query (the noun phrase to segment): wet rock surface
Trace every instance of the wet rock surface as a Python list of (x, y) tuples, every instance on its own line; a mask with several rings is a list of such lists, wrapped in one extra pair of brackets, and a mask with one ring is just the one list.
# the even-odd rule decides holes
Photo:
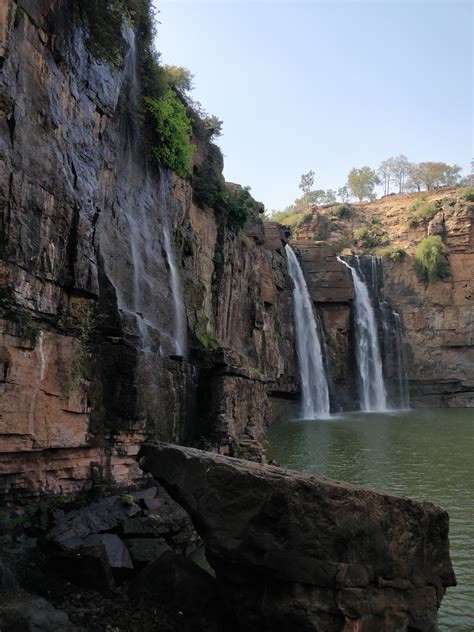
[(189, 513), (205, 544), (207, 557), (215, 571), (221, 597), (240, 628), (247, 630), (292, 630), (383, 630), (387, 632), (408, 628), (433, 632), (436, 628), (437, 610), (446, 588), (455, 583), (448, 547), (448, 517), (446, 512), (433, 505), (269, 466), (265, 466), (169, 444), (148, 443), (141, 447), (141, 466), (156, 477)]

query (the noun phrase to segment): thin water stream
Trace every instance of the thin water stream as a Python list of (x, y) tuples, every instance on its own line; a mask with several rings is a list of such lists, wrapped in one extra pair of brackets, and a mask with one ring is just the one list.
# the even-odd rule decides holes
[(323, 475), (333, 478), (437, 503), (448, 511), (450, 518), (450, 551), (459, 586), (448, 589), (439, 613), (439, 632), (474, 632), (474, 558), (472, 550), (474, 539), (474, 409), (438, 409), (433, 410), (417, 410), (388, 414), (347, 413), (331, 420), (293, 421), (270, 427), (268, 457), (274, 458), (283, 466), (310, 473)]

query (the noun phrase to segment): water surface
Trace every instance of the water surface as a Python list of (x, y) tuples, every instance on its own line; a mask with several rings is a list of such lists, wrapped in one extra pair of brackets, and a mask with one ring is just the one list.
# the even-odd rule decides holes
[(383, 414), (349, 413), (333, 419), (312, 421), (292, 421), (271, 427), (268, 434), (269, 442), (268, 456), (275, 459), (283, 466), (297, 470), (385, 490), (422, 500), (436, 502), (447, 510), (450, 517), (450, 549), (458, 586), (448, 589), (440, 610), (439, 623), (440, 632), (474, 632), (474, 562), (472, 553), (474, 541), (474, 409), (436, 409)]

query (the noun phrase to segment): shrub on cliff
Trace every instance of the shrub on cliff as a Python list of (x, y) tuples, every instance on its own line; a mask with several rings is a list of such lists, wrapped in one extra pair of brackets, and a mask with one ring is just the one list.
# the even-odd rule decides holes
[(144, 97), (145, 109), (152, 119), (151, 134), (151, 152), (154, 158), (183, 177), (188, 174), (190, 161), (195, 148), (191, 143), (192, 128), (184, 105), (170, 87), (162, 98), (157, 99), (150, 97)]
[(332, 209), (331, 209), (335, 216), (340, 219), (348, 219), (350, 218), (352, 214), (352, 207), (346, 204), (340, 204)]
[(449, 263), (444, 252), (442, 240), (439, 236), (427, 236), (418, 245), (416, 251), (416, 256), (415, 269), (420, 280), (431, 283), (443, 278), (449, 277), (451, 275)]
[(237, 230), (241, 229), (257, 204), (250, 193), (250, 188), (226, 184), (222, 174), (223, 160), (221, 151), (215, 144), (209, 143), (206, 156), (202, 164), (197, 168), (193, 176), (193, 191), (194, 199), (201, 207), (206, 206), (212, 208), (222, 222)]
[(474, 202), (474, 187), (462, 187), (458, 192), (459, 197), (464, 200), (471, 202)]
[(386, 232), (379, 226), (376, 223), (375, 225), (362, 227), (354, 231), (354, 240), (363, 250), (370, 251), (378, 247), (387, 245), (389, 242), (389, 238)]
[(433, 202), (430, 203), (426, 201), (426, 197), (423, 196), (417, 200), (408, 210), (410, 217), (408, 224), (410, 228), (414, 228), (420, 223), (427, 223), (433, 219), (440, 210), (439, 206)]

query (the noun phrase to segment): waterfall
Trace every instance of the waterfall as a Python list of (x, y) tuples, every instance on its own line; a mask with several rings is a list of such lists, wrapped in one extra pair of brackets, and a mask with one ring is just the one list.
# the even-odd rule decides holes
[(395, 341), (397, 364), (397, 369), (399, 393), (399, 407), (404, 410), (408, 410), (410, 406), (409, 390), (407, 376), (405, 350), (404, 346), (402, 325), (401, 321), (400, 314), (394, 311), (393, 313), (395, 325)]
[(297, 350), (302, 388), (303, 402), (303, 418), (307, 419), (324, 418), (329, 418), (329, 395), (328, 384), (325, 372), (317, 324), (303, 274), (297, 258), (290, 246), (286, 245), (286, 249), (289, 273), (294, 283), (293, 297)]
[(359, 375), (360, 397), (361, 410), (370, 412), (381, 412), (387, 410), (386, 392), (384, 384), (381, 358), (374, 310), (372, 305), (367, 287), (359, 272), (338, 256), (337, 259), (349, 269), (353, 280), (355, 295), (355, 322), (356, 356)]
[(170, 279), (170, 284), (174, 309), (174, 334), (176, 349), (176, 354), (182, 356), (186, 355), (186, 318), (180, 278), (176, 262), (174, 250), (171, 245), (170, 237), (168, 228), (166, 224), (163, 225), (163, 244), (169, 269)]

